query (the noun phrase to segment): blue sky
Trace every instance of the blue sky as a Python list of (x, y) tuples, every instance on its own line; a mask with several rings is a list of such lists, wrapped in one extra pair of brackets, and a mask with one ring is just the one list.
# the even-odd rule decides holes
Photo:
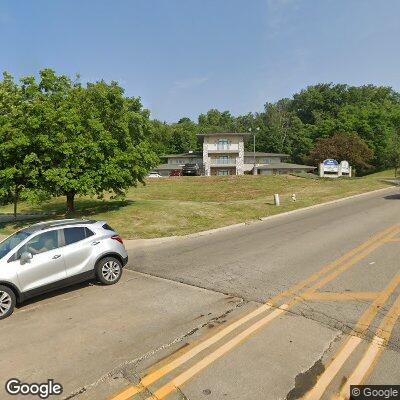
[(0, 67), (17, 77), (35, 74), (43, 67), (50, 67), (61, 73), (72, 75), (80, 73), (82, 81), (118, 80), (129, 96), (140, 96), (145, 106), (152, 111), (152, 117), (174, 122), (184, 115), (196, 119), (198, 114), (213, 108), (231, 111), (234, 115), (262, 110), (265, 102), (287, 97), (308, 85), (323, 82), (340, 82), (358, 85), (369, 83), (391, 86), (400, 91), (400, 0), (152, 0), (0, 0)]

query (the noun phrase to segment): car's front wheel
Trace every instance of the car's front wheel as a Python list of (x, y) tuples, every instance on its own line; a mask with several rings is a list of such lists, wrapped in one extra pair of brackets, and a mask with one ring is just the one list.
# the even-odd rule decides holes
[(0, 320), (6, 318), (12, 314), (14, 310), (16, 302), (16, 297), (14, 293), (10, 288), (6, 286), (0, 285)]
[(111, 285), (117, 283), (120, 279), (122, 275), (122, 264), (117, 258), (113, 257), (106, 257), (100, 260), (99, 260), (96, 266), (96, 276), (100, 282), (106, 285)]

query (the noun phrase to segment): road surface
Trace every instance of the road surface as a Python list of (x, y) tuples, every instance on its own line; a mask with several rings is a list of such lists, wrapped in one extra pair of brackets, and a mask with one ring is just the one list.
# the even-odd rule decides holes
[(400, 384), (400, 324), (398, 320), (400, 313), (400, 195), (397, 188), (346, 201), (196, 238), (184, 238), (156, 245), (131, 250), (129, 266), (121, 283), (113, 287), (85, 284), (43, 297), (19, 308), (13, 316), (0, 322), (0, 378), (3, 383), (13, 376), (25, 382), (44, 382), (50, 377), (64, 386), (63, 398), (80, 399), (208, 399), (347, 399), (350, 384)]

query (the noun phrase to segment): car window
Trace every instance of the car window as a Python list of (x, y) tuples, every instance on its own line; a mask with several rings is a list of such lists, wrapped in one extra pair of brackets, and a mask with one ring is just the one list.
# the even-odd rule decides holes
[(94, 234), (89, 228), (85, 227), (85, 231), (86, 237), (87, 238), (94, 235)]
[(21, 243), (24, 240), (28, 238), (31, 234), (31, 232), (25, 231), (19, 231), (14, 234), (0, 243), (0, 259), (2, 258), (8, 253)]
[(73, 244), (93, 235), (95, 234), (92, 231), (85, 227), (73, 227), (71, 228), (65, 228), (64, 231), (65, 245)]
[(115, 231), (114, 230), (110, 225), (106, 224), (102, 225), (103, 229), (111, 231)]
[(43, 253), (48, 251), (53, 250), (59, 247), (58, 234), (58, 230), (51, 230), (53, 231), (48, 231), (40, 234), (34, 237), (30, 240), (18, 250), (17, 255), (18, 260), (23, 252), (29, 252), (33, 254), (33, 255)]

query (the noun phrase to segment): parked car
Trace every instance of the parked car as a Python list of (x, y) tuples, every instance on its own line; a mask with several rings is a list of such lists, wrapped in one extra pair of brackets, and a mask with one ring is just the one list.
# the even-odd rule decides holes
[(95, 278), (105, 285), (111, 285), (117, 283), (122, 275), (122, 270), (128, 261), (128, 255), (121, 238), (105, 221), (99, 221), (72, 219), (68, 219), (34, 224), (17, 232), (0, 242), (0, 320), (11, 315), (17, 303), (21, 303), (27, 299), (55, 289)]
[(173, 177), (174, 176), (182, 176), (182, 171), (178, 169), (174, 170), (172, 170), (169, 174), (169, 176)]
[(198, 165), (199, 164), (185, 164), (182, 168), (182, 175), (185, 176), (196, 176), (200, 175), (200, 169)]
[(161, 178), (162, 176), (157, 172), (151, 172), (148, 174), (148, 178)]

